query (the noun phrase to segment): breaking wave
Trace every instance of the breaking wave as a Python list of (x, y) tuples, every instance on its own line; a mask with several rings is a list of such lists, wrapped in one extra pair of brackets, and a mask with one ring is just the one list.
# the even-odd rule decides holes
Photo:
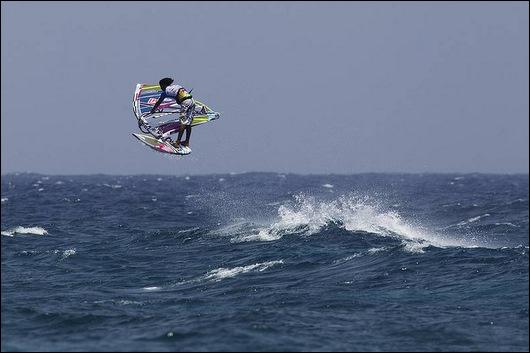
[(454, 246), (463, 247), (486, 247), (474, 238), (463, 239), (428, 229), (416, 221), (407, 220), (394, 210), (387, 210), (376, 201), (368, 197), (350, 196), (341, 196), (337, 199), (329, 201), (318, 200), (314, 197), (303, 194), (294, 197), (294, 202), (280, 205), (277, 211), (277, 219), (268, 224), (257, 224), (241, 221), (216, 231), (222, 234), (228, 234), (233, 242), (258, 241), (275, 241), (286, 235), (296, 234), (306, 236), (310, 236), (318, 233), (326, 227), (334, 226), (347, 231), (352, 234), (367, 233), (377, 236), (396, 238), (402, 240), (406, 250), (414, 252), (422, 252), (427, 246), (446, 247)]
[(41, 235), (45, 235), (49, 233), (44, 229), (44, 228), (36, 226), (37, 227), (28, 227), (18, 226), (5, 231), (1, 231), (1, 235), (13, 237), (16, 234), (24, 234)]

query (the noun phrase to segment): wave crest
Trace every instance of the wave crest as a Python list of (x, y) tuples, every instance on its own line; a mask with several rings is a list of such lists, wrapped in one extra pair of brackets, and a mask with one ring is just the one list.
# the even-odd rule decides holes
[(326, 226), (334, 225), (351, 233), (369, 233), (376, 236), (393, 237), (402, 240), (406, 250), (413, 252), (422, 252), (427, 246), (445, 247), (449, 246), (476, 247), (472, 240), (462, 240), (452, 239), (446, 235), (427, 229), (415, 221), (406, 220), (397, 212), (393, 210), (387, 210), (375, 200), (371, 198), (352, 195), (344, 195), (334, 200), (328, 201), (318, 200), (314, 197), (303, 194), (294, 196), (294, 201), (279, 206), (277, 220), (272, 223), (261, 226), (252, 226), (247, 223), (242, 223), (234, 227), (238, 231), (230, 234), (234, 242), (253, 241), (271, 241), (280, 239), (285, 235), (298, 234), (308, 236), (318, 233)]

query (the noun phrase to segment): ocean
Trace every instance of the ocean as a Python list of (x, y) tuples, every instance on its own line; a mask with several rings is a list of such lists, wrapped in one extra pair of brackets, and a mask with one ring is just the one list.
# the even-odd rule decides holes
[(529, 228), (528, 175), (450, 174), (397, 174), (307, 175), (272, 173), (238, 173), (210, 175), (141, 175), (129, 176), (95, 175), (64, 176), (21, 173), (1, 176), (1, 351), (437, 351), (529, 351)]

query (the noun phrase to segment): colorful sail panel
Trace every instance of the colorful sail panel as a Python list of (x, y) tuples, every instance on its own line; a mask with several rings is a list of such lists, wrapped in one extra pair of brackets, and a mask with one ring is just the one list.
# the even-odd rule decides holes
[(138, 120), (148, 115), (154, 118), (175, 114), (180, 112), (180, 107), (172, 98), (165, 98), (163, 102), (159, 105), (158, 111), (153, 114), (149, 114), (151, 110), (161, 95), (162, 91), (159, 85), (137, 84), (133, 98), (133, 110)]

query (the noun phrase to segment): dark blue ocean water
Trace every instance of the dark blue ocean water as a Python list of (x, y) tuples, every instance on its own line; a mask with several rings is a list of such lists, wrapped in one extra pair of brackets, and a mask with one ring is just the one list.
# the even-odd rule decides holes
[(380, 174), (304, 176), (271, 172), (198, 176), (49, 176), (33, 174), (3, 175), (1, 183), (1, 291), (1, 351), (64, 351), (68, 350), (163, 351), (320, 351), (324, 350), (377, 351), (456, 351), (496, 350), (529, 351), (528, 175), (420, 175)]

